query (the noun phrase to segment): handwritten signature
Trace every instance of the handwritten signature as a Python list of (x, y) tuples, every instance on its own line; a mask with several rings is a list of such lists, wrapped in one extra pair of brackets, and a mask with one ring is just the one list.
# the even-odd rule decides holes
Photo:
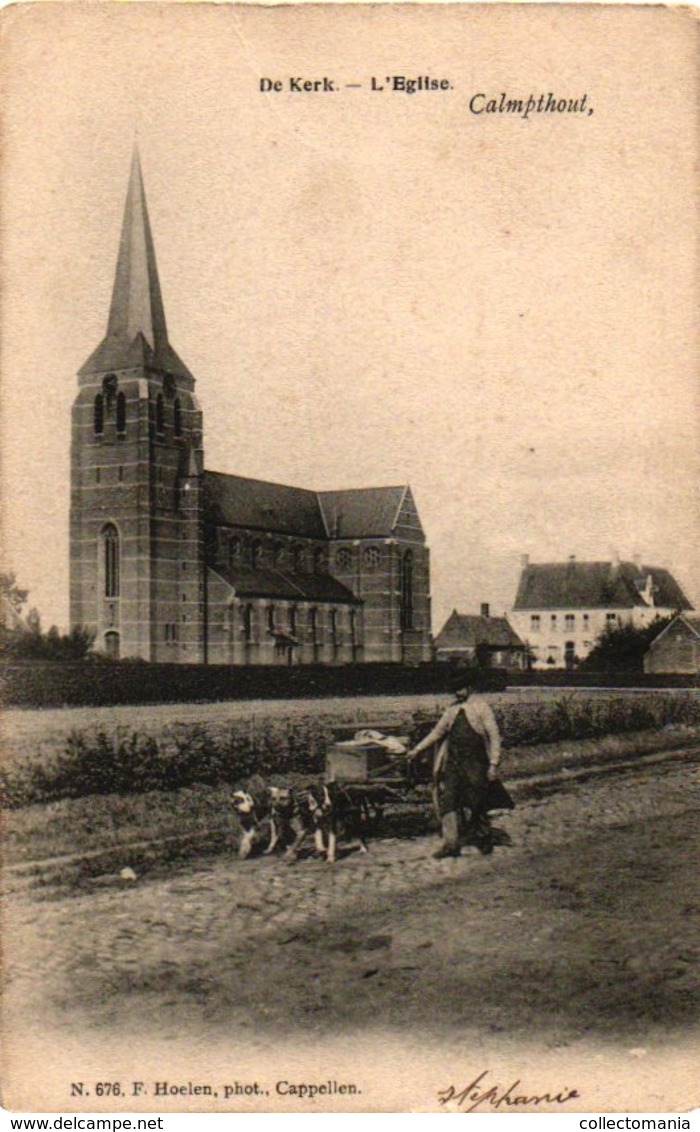
[(521, 1079), (516, 1079), (505, 1091), (499, 1084), (491, 1085), (485, 1082), (489, 1072), (488, 1068), (480, 1073), (471, 1083), (459, 1091), (453, 1084), (438, 1093), (439, 1102), (443, 1106), (453, 1101), (458, 1107), (464, 1107), (465, 1112), (473, 1112), (482, 1105), (488, 1103), (495, 1109), (510, 1107), (547, 1104), (555, 1104), (562, 1105), (581, 1096), (576, 1089), (563, 1089), (556, 1093), (546, 1092), (539, 1094), (532, 1094), (525, 1092), (516, 1092), (521, 1085)]

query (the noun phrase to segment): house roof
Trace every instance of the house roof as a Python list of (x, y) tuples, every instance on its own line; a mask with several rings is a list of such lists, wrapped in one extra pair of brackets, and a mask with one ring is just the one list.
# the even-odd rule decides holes
[[(564, 563), (530, 564), (522, 569), (514, 610), (613, 608), (653, 607), (679, 610), (692, 608), (680, 587), (667, 569), (645, 565), (640, 567), (632, 562), (587, 562), (569, 561)], [(651, 576), (653, 604), (646, 600), (643, 594)]]
[(359, 600), (344, 585), (328, 574), (289, 574), (272, 568), (252, 570), (242, 565), (233, 567), (223, 567), (218, 565), (212, 569), (233, 588), (239, 597), (258, 597), (290, 601), (305, 601), (324, 604), (360, 604)]
[(663, 627), (650, 643), (649, 648), (654, 649), (657, 645), (679, 622), (683, 622), (696, 636), (700, 638), (700, 616), (694, 616), (683, 613), (676, 617), (668, 624)]
[(354, 538), (386, 537), (392, 534), (396, 525), (400, 508), (407, 488), (403, 486), (379, 487), (319, 492), (318, 497), (329, 536), (343, 539)]
[(463, 615), (454, 610), (435, 639), (435, 649), (475, 648), (481, 645), (497, 648), (525, 648), (524, 644), (505, 617), (485, 617), (477, 615)]
[(191, 374), (169, 343), (163, 303), (138, 151), (134, 147), (106, 336), (81, 369), (80, 374), (99, 372), (111, 368), (130, 368), (137, 365), (150, 365), (165, 371), (191, 378)]

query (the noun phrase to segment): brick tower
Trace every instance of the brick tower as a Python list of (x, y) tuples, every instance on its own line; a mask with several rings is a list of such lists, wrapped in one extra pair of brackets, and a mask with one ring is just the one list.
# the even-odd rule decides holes
[(134, 150), (106, 336), (79, 372), (79, 388), (72, 414), (70, 554), (71, 624), (85, 626), (96, 632), (95, 648), (114, 656), (140, 657), (151, 661), (206, 662), (205, 581), (201, 487), (203, 468), (201, 411), (194, 395), (194, 379), (169, 342), (139, 159)]

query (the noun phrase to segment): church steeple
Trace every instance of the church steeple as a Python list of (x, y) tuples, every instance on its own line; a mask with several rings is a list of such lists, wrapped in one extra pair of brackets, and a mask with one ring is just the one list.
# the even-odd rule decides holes
[(135, 144), (133, 154), (106, 337), (82, 368), (81, 374), (146, 365), (177, 376), (192, 377), (169, 343), (161, 290), (138, 150)]

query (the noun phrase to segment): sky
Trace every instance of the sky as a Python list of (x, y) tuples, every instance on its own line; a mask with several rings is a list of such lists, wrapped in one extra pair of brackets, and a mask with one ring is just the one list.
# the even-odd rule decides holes
[[(70, 409), (77, 390), (76, 373), (105, 333), (133, 140), (137, 133), (171, 344), (195, 376), (203, 413), (206, 468), (318, 489), (410, 483), (431, 550), (434, 632), (454, 608), (475, 613), (484, 601), (498, 614), (513, 604), (522, 554), (534, 562), (634, 557), (671, 569), (693, 602), (700, 603), (700, 409), (698, 304), (697, 46), (691, 18), (663, 8), (366, 8), (244, 9), (223, 5), (95, 5), (32, 5), (3, 12), (2, 343), (0, 402), (3, 556), (48, 624), (67, 627)], [(545, 94), (586, 99), (594, 114), (517, 116), (469, 112), (473, 94)], [(389, 75), (446, 77), (450, 89), (407, 94), (386, 89)], [(325, 78), (338, 86), (332, 93), (290, 92), (289, 77)], [(261, 93), (261, 77), (283, 82), (280, 93)]]

